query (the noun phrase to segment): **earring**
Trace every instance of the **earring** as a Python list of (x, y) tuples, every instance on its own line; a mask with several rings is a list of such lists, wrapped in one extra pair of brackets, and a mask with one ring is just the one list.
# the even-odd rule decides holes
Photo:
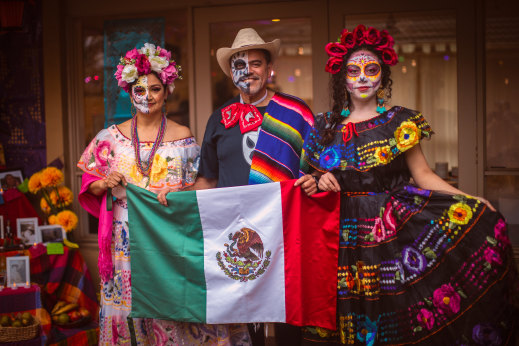
[(376, 112), (380, 114), (384, 113), (386, 110), (384, 106), (385, 101), (384, 97), (385, 95), (384, 89), (380, 88), (377, 92), (377, 105)]
[(132, 101), (131, 103), (131, 113), (132, 117), (135, 117), (137, 113), (136, 109)]
[(341, 112), (341, 116), (345, 118), (347, 118), (351, 113), (348, 107), (349, 103), (348, 104), (348, 100), (346, 100), (343, 106), (343, 108)]

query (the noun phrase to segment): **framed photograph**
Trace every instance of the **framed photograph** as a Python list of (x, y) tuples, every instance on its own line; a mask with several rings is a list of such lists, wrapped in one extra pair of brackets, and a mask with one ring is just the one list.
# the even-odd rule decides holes
[(17, 286), (26, 286), (30, 285), (30, 267), (29, 256), (12, 256), (6, 258), (6, 265), (7, 287), (12, 287), (15, 282)]
[(11, 170), (5, 170), (0, 172), (0, 183), (3, 190), (6, 190), (10, 188), (15, 188), (20, 184), (23, 182), (23, 178), (22, 171), (21, 169), (13, 169)]
[(59, 225), (47, 225), (43, 226), (39, 226), (37, 230), (38, 235), (44, 244), (56, 242), (63, 242), (64, 239), (66, 239), (66, 233), (63, 227)]
[(4, 228), (4, 224), (3, 215), (0, 215), (0, 239), (6, 238), (5, 237)]
[(35, 218), (17, 218), (17, 237), (21, 239), (23, 244), (28, 245), (32, 245), (32, 244), (41, 242), (36, 231), (38, 226), (38, 218), (34, 217)]

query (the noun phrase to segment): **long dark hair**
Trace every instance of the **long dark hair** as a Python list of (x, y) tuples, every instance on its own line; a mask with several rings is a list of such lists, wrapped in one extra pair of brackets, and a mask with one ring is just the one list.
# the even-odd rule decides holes
[(362, 45), (348, 51), (348, 52), (343, 58), (340, 70), (330, 78), (330, 93), (333, 102), (332, 107), (332, 113), (328, 121), (329, 125), (324, 130), (321, 137), (321, 144), (324, 145), (331, 143), (335, 135), (336, 126), (341, 123), (344, 119), (341, 115), (342, 110), (347, 99), (349, 105), (351, 105), (351, 100), (350, 95), (347, 91), (346, 86), (346, 66), (349, 59), (352, 54), (360, 50), (366, 50), (374, 54), (378, 59), (381, 65), (381, 71), (382, 75), (381, 86), (385, 91), (385, 98), (390, 100), (392, 91), (392, 83), (390, 66), (383, 63), (382, 57), (380, 52), (367, 45)]

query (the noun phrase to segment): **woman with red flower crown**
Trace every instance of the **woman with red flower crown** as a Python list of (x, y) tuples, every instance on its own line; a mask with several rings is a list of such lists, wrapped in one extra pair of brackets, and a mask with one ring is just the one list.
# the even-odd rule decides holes
[[(189, 129), (166, 118), (165, 105), (168, 95), (174, 91), (174, 81), (179, 77), (180, 67), (172, 60), (170, 51), (146, 42), (142, 48), (129, 50), (120, 61), (115, 74), (119, 86), (129, 94), (132, 102), (132, 119), (99, 132), (81, 156), (77, 166), (84, 171), (81, 191), (78, 198), (82, 206), (93, 215), (99, 218), (99, 268), (101, 279), (101, 296), (99, 345), (136, 345), (211, 345), (250, 344), (250, 339), (246, 325), (214, 325), (135, 318), (128, 318), (131, 308), (131, 275), (128, 218), (125, 185), (134, 184), (156, 193), (166, 188), (177, 190), (193, 184), (197, 175), (200, 149)], [(107, 191), (112, 191), (115, 198), (111, 211), (107, 212), (107, 204), (113, 200)]]
[(333, 101), (332, 111), (317, 116), (315, 127), (305, 142), (302, 169), (315, 177), (315, 185), (304, 188), (308, 195), (321, 191), (341, 191), (341, 221), (337, 289), (337, 330), (304, 327), (304, 344), (440, 344), (459, 345), (466, 344), (497, 345), (513, 343), (518, 314), (513, 299), (517, 286), (515, 266), (504, 220), (484, 198), (469, 196), (445, 182), (430, 170), (420, 147), (420, 140), (431, 137), (433, 132), (421, 113), (399, 106), (385, 109), (385, 99), (391, 97), (390, 67), (399, 61), (393, 48), (394, 40), (387, 32), (359, 25), (353, 32), (344, 30), (337, 42), (329, 43), (325, 48), (330, 58), (325, 70), (332, 74), (331, 85)]

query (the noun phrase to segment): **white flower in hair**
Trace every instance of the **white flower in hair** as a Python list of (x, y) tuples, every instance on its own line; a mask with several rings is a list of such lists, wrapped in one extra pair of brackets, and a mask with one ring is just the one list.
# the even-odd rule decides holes
[(131, 83), (135, 81), (138, 77), (138, 71), (135, 65), (126, 65), (123, 69), (121, 75), (121, 79), (127, 83)]
[(169, 64), (168, 60), (164, 57), (157, 56), (153, 56), (149, 55), (149, 60), (151, 67), (152, 70), (160, 74), (161, 73), (163, 68), (167, 67)]
[(143, 47), (140, 50), (141, 54), (144, 54), (150, 57), (154, 56), (156, 52), (156, 46), (154, 45), (155, 44), (145, 43)]

